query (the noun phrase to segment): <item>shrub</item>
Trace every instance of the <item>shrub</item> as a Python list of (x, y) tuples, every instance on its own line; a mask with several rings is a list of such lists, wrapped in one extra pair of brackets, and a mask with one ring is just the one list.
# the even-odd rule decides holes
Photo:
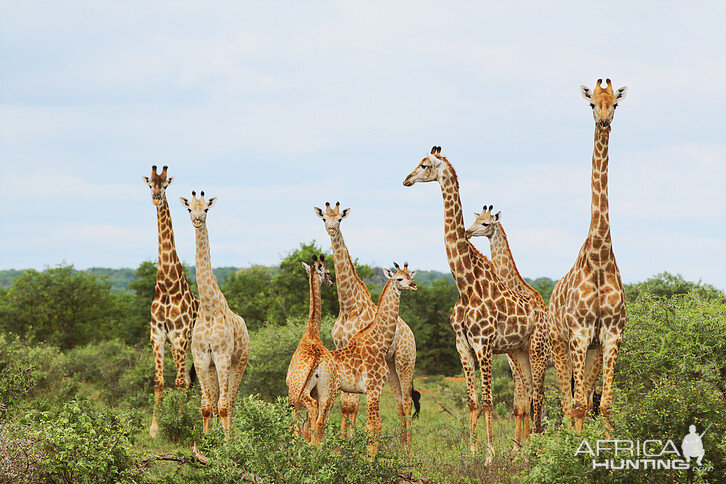
[(200, 410), (200, 403), (199, 398), (191, 398), (187, 391), (173, 388), (165, 390), (162, 397), (161, 410), (158, 416), (159, 429), (162, 435), (172, 442), (177, 442), (190, 443), (194, 440), (200, 438), (202, 420)]
[(274, 403), (268, 403), (251, 395), (239, 400), (235, 414), (235, 425), (236, 429), (229, 441), (221, 441), (221, 430), (217, 429), (206, 443), (208, 455), (211, 459), (210, 465), (201, 470), (195, 481), (238, 482), (242, 473), (248, 472), (269, 482), (290, 483), (361, 483), (394, 482), (397, 470), (402, 466), (399, 458), (386, 443), (389, 439), (384, 436), (379, 439), (381, 443), (378, 454), (369, 462), (366, 452), (367, 439), (361, 434), (346, 442), (331, 436), (325, 439), (321, 447), (311, 446), (292, 434), (293, 417), (287, 405), (286, 399), (279, 399)]
[(126, 415), (114, 413), (108, 410), (95, 408), (90, 402), (82, 400), (74, 400), (66, 403), (57, 411), (40, 413), (36, 417), (30, 436), (38, 441), (45, 454), (39, 466), (39, 473), (42, 478), (55, 482), (116, 482), (130, 478), (136, 470), (131, 456), (132, 432), (131, 423)]

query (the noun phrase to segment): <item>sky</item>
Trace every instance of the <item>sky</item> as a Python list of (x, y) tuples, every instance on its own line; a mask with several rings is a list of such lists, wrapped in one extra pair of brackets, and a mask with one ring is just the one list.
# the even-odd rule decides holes
[[(352, 210), (341, 226), (351, 255), (363, 263), (389, 266), (394, 261), (408, 261), (412, 268), (448, 271), (443, 242), (443, 205), (438, 183), (402, 187), (402, 182), (433, 145), (439, 145), (458, 172), (466, 225), (485, 203), (499, 209), (519, 271), (527, 277), (561, 278), (571, 267), (588, 230), (594, 121), (578, 86), (593, 86), (597, 78), (611, 78), (616, 88), (628, 85), (628, 94), (615, 114), (610, 141), (609, 200), (614, 249), (624, 282), (636, 282), (665, 270), (726, 289), (726, 100), (722, 93), (726, 69), (726, 4), (722, 2), (205, 2), (177, 1), (111, 2), (0, 2), (0, 269), (42, 268), (68, 262), (78, 267), (135, 267), (157, 255), (156, 211), (142, 176), (149, 176), (151, 164), (167, 165), (174, 181), (167, 190), (179, 256), (188, 263), (194, 262), (194, 230), (178, 198), (200, 190), (219, 199), (207, 216), (213, 266), (271, 265), (306, 240), (330, 248), (330, 240), (312, 207), (338, 201)], [(488, 240), (476, 239), (477, 247), (489, 254)]]

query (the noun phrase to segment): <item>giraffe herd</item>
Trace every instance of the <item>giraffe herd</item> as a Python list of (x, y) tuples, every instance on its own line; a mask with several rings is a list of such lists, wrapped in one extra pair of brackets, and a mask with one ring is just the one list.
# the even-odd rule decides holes
[[(547, 308), (540, 294), (527, 284), (517, 269), (501, 219), (501, 214), (486, 206), (469, 228), (465, 227), (457, 174), (452, 164), (436, 145), (403, 181), (405, 187), (436, 181), (441, 187), (444, 209), (444, 248), (459, 295), (450, 317), (467, 386), (470, 451), (477, 453), (477, 421), (483, 413), (486, 430), (487, 464), (494, 458), (492, 419), (492, 355), (506, 353), (514, 380), (515, 447), (527, 442), (531, 427), (540, 432), (546, 368), (554, 365), (562, 395), (561, 403), (565, 421), (581, 432), (585, 415), (592, 409), (592, 395), (602, 370), (603, 392), (599, 410), (610, 429), (614, 369), (626, 324), (625, 297), (611, 242), (607, 185), (609, 132), (614, 112), (628, 88), (613, 89), (611, 81), (598, 79), (594, 91), (581, 85), (581, 92), (594, 112), (595, 132), (591, 182), (592, 196), (590, 230), (572, 268), (556, 284)], [(355, 269), (339, 226), (351, 211), (326, 202), (325, 209), (313, 208), (331, 239), (340, 312), (332, 331), (335, 350), (326, 349), (320, 337), (321, 315), (321, 284), (334, 285), (322, 255), (302, 264), (309, 281), (310, 305), (307, 325), (289, 365), (286, 380), (290, 404), (296, 415), (295, 431), (315, 445), (322, 440), (331, 407), (340, 393), (342, 414), (341, 437), (348, 437), (356, 421), (360, 394), (366, 394), (366, 429), (374, 436), (381, 432), (380, 399), (385, 383), (389, 383), (396, 399), (404, 446), (411, 446), (411, 406), (418, 415), (420, 394), (412, 387), (417, 348), (412, 330), (398, 315), (402, 291), (416, 291), (415, 272), (395, 264), (396, 271), (383, 269), (387, 280), (377, 305)], [(185, 366), (190, 347), (202, 392), (201, 412), (205, 434), (213, 412), (219, 416), (227, 438), (230, 434), (235, 397), (250, 355), (250, 342), (244, 319), (231, 311), (212, 271), (206, 217), (217, 198), (180, 198), (196, 231), (196, 272), (199, 297), (192, 292), (175, 249), (170, 213), (165, 193), (173, 178), (153, 167), (151, 177), (144, 177), (157, 210), (159, 258), (154, 300), (151, 306), (150, 336), (155, 357), (155, 401), (150, 432), (153, 437), (158, 432), (157, 414), (164, 384), (163, 371), (164, 346), (167, 340), (177, 368), (176, 387), (189, 389), (190, 375)], [(490, 240), (491, 258), (481, 253), (469, 239), (484, 235)], [(301, 428), (298, 414), (304, 406), (307, 415)], [(480, 369), (481, 403), (477, 386), (476, 365)], [(368, 453), (376, 453), (376, 441), (370, 443)]]

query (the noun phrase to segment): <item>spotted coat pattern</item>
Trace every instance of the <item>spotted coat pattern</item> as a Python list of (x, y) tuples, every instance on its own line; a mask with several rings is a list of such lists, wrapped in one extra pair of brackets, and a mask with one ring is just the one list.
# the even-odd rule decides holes
[(199, 303), (198, 297), (191, 291), (184, 270), (176, 252), (171, 218), (165, 190), (172, 181), (173, 177), (166, 178), (168, 167), (164, 166), (161, 173), (157, 173), (157, 166), (152, 166), (151, 177), (143, 177), (151, 189), (153, 202), (157, 209), (158, 233), (158, 263), (154, 297), (150, 309), (150, 338), (155, 361), (155, 400), (150, 433), (153, 438), (158, 434), (157, 414), (164, 386), (164, 345), (168, 340), (177, 371), (175, 384), (177, 388), (189, 388), (190, 381), (186, 366), (194, 324), (196, 320)]
[[(553, 357), (562, 394), (562, 405), (564, 414), (574, 420), (576, 429), (582, 430), (583, 420), (590, 406), (587, 395), (591, 395), (601, 369), (603, 370), (603, 391), (599, 410), (608, 422), (611, 413), (614, 370), (622, 340), (627, 318), (624, 292), (619, 271), (612, 248), (607, 187), (609, 134), (615, 106), (625, 97), (626, 87), (614, 92), (609, 78), (604, 89), (599, 79), (594, 92), (582, 85), (582, 94), (590, 103), (596, 123), (592, 164), (591, 188), (592, 192), (590, 229), (573, 266), (565, 276), (557, 282), (552, 294), (549, 307), (549, 325)], [(570, 381), (574, 376), (574, 386)]]
[[(532, 300), (511, 289), (499, 278), (491, 261), (474, 247), (467, 238), (464, 223), (457, 176), (453, 167), (445, 157), (440, 154), (440, 147), (435, 147), (404, 181), (404, 186), (410, 186), (415, 183), (437, 181), (441, 187), (444, 205), (444, 241), (451, 272), (459, 291), (459, 296), (451, 315), (451, 324), (456, 336), (456, 345), (466, 378), (469, 413), (470, 450), (474, 454), (477, 450), (476, 427), (478, 416), (484, 412), (487, 435), (487, 465), (493, 461), (494, 454), (492, 424), (492, 357), (494, 353), (516, 353), (521, 361), (528, 361), (527, 354), (531, 337), (537, 324)], [(478, 361), (481, 373), (482, 403), (480, 408), (477, 394), (475, 361)]]

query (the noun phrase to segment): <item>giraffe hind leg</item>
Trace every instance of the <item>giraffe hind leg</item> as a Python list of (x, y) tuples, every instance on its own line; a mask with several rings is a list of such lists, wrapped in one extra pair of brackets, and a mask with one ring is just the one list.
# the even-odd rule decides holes
[(151, 437), (156, 437), (158, 433), (158, 415), (164, 384), (164, 344), (166, 336), (162, 327), (154, 327), (154, 322), (152, 321), (152, 327), (150, 336), (155, 362), (155, 367), (154, 404), (152, 416), (152, 422), (149, 430)]

